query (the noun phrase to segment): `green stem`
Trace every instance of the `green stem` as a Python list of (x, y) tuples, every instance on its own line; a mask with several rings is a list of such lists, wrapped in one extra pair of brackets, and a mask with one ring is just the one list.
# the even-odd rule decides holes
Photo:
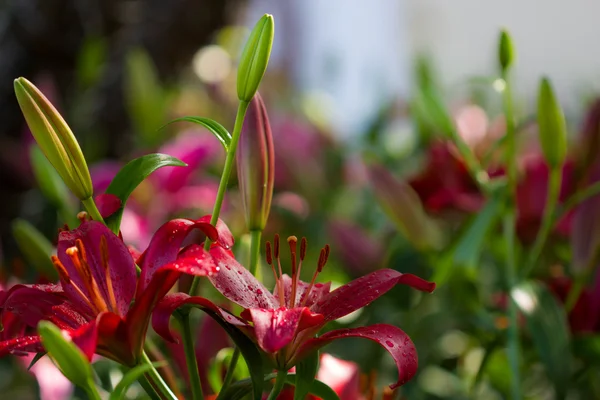
[(524, 278), (528, 277), (534, 269), (541, 252), (554, 224), (555, 220), (554, 216), (556, 207), (560, 193), (560, 189), (562, 178), (562, 167), (559, 166), (550, 170), (546, 203), (543, 217), (541, 225), (526, 263), (522, 276)]
[(460, 154), (464, 161), (469, 173), (479, 188), (484, 193), (489, 193), (490, 189), (489, 185), (490, 179), (488, 173), (481, 166), (479, 162), (469, 147), (464, 141), (457, 131), (455, 126), (452, 126), (451, 133), (453, 143), (455, 144)]
[(251, 236), (251, 247), (250, 260), (249, 271), (253, 274), (251, 275), (255, 275), (258, 267), (260, 255), (260, 250), (262, 231), (260, 230), (253, 230), (250, 232)]
[(92, 218), (93, 219), (102, 223), (105, 224), (105, 222), (100, 213), (92, 197), (89, 198), (81, 201), (89, 214)]
[(140, 362), (142, 364), (146, 364), (150, 366), (150, 369), (148, 373), (150, 379), (153, 385), (161, 397), (167, 400), (178, 400), (174, 393), (171, 390), (165, 382), (162, 377), (158, 372), (145, 352), (142, 352), (142, 358)]
[(275, 383), (271, 392), (269, 395), (267, 400), (276, 400), (278, 396), (283, 388), (286, 380), (287, 374), (287, 370), (282, 370), (278, 371)]
[(192, 335), (192, 331), (189, 319), (189, 313), (179, 315), (182, 315), (178, 319), (181, 324), (182, 337), (189, 377), (192, 395), (192, 400), (204, 400), (197, 361), (195, 353), (194, 342)]
[[(503, 69), (501, 76), (505, 83), (505, 88), (503, 92), (503, 106), (506, 122), (506, 147), (505, 160), (507, 167), (508, 188), (507, 209), (503, 219), (503, 228), (506, 250), (506, 276), (507, 292), (510, 293), (517, 283), (515, 245), (516, 213), (514, 204), (516, 195), (517, 179), (517, 153), (515, 131), (515, 125), (511, 89), (508, 70)], [(517, 400), (521, 399), (520, 361), (519, 352), (520, 347), (519, 340), (518, 311), (516, 303), (511, 300), (508, 305), (508, 312), (509, 324), (507, 332), (508, 350), (508, 359), (511, 366), (511, 385), (512, 399)]]
[(227, 371), (224, 381), (218, 396), (217, 395), (217, 400), (223, 400), (222, 396), (226, 391), (232, 382), (234, 375), (235, 370), (240, 354), (240, 348), (236, 347), (233, 354), (229, 365)]
[[(511, 299), (508, 305), (508, 312), (509, 324), (507, 332), (508, 338), (508, 357), (512, 372), (512, 398), (516, 400), (521, 399), (520, 376), (520, 356), (519, 332), (518, 321), (518, 311), (516, 303)], [(507, 280), (508, 292), (509, 294), (515, 286), (517, 277), (516, 271), (515, 252), (515, 213), (514, 209), (510, 209), (505, 215), (503, 219), (503, 226), (506, 248), (507, 270), (506, 276)]]
[[(223, 170), (220, 181), (218, 190), (213, 209), (210, 222), (212, 225), (216, 225), (219, 217), (227, 186), (235, 160), (235, 156), (245, 116), (249, 103), (243, 101), (239, 103), (231, 141), (229, 145)], [(199, 283), (199, 277), (194, 277), (188, 293), (193, 294), (196, 290)], [(205, 246), (205, 250), (210, 249), (210, 241), (206, 239)]]
[(95, 384), (91, 378), (90, 378), (86, 385), (84, 389), (90, 400), (101, 400), (101, 398), (95, 386)]

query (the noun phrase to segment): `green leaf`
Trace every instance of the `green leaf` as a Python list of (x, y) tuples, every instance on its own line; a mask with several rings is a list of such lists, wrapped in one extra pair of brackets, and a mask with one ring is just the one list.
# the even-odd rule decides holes
[(471, 267), (476, 265), (480, 257), (484, 241), (488, 233), (492, 227), (497, 221), (503, 206), (502, 196), (496, 194), (489, 199), (484, 207), (471, 221), (466, 231), (462, 234), (460, 239), (456, 246), (453, 257), (454, 263), (460, 265), (465, 265)]
[[(219, 324), (224, 329), (235, 344), (239, 349), (246, 363), (250, 373), (250, 380), (252, 383), (252, 398), (255, 400), (261, 400), (264, 385), (263, 374), (263, 362), (261, 354), (255, 344), (244, 333), (234, 326), (226, 322), (212, 310), (193, 304), (188, 304), (179, 309), (185, 312), (192, 308), (197, 308), (205, 312)], [(244, 395), (249, 394), (247, 389)], [(229, 396), (223, 398), (230, 400)]]
[(77, 66), (76, 70), (77, 80), (79, 84), (82, 88), (89, 88), (98, 82), (106, 65), (106, 61), (108, 52), (107, 40), (100, 36), (89, 36), (84, 39), (77, 57)]
[(53, 281), (58, 280), (58, 275), (54, 267), (50, 258), (54, 252), (54, 247), (48, 239), (34, 226), (27, 221), (22, 219), (15, 219), (12, 223), (12, 234), (21, 252), (29, 264), (35, 268), (41, 275)]
[[(332, 388), (320, 381), (315, 379), (312, 383), (307, 393), (313, 394), (323, 400), (339, 400), (339, 397)], [(240, 400), (247, 394), (252, 382), (249, 379), (238, 381), (232, 384), (222, 398), (229, 400)], [(296, 386), (296, 374), (288, 374), (286, 378), (286, 383)], [(278, 375), (275, 373), (264, 375), (264, 381), (268, 381), (273, 379)]]
[(139, 365), (127, 371), (121, 380), (114, 388), (110, 395), (109, 400), (121, 400), (125, 399), (126, 393), (128, 388), (135, 382), (142, 377), (145, 373), (150, 371), (153, 365), (155, 368), (163, 366), (167, 363), (163, 362), (158, 362), (156, 363)]
[(294, 400), (303, 400), (309, 392), (317, 374), (319, 363), (319, 352), (315, 352), (296, 365), (295, 383), (296, 387), (294, 396)]
[(65, 338), (60, 329), (53, 324), (47, 321), (41, 321), (38, 325), (38, 331), (41, 337), (43, 346), (47, 350), (48, 354), (55, 362), (65, 377), (74, 383), (84, 388), (88, 387), (90, 381), (93, 381), (93, 372), (91, 366), (83, 352), (71, 341)]
[(575, 355), (586, 361), (587, 364), (595, 365), (600, 367), (600, 335), (597, 334), (593, 335), (583, 335), (573, 338), (573, 350)]
[(34, 175), (41, 191), (44, 196), (49, 202), (59, 209), (70, 206), (68, 190), (57, 171), (53, 167), (41, 150), (36, 144), (30, 147), (30, 159)]
[(159, 80), (155, 65), (149, 55), (142, 49), (138, 48), (133, 50), (127, 55), (126, 64), (126, 91), (128, 108), (134, 125), (137, 132), (140, 136), (144, 145), (151, 146), (156, 146), (160, 141), (159, 131), (156, 130), (164, 121), (166, 107), (169, 100), (166, 90), (162, 86)]
[(231, 134), (221, 124), (216, 121), (209, 118), (194, 116), (187, 116), (174, 119), (159, 129), (162, 129), (167, 126), (173, 123), (178, 122), (191, 122), (202, 126), (211, 132), (219, 141), (223, 146), (227, 153), (231, 140)]
[[(208, 370), (207, 378), (214, 392), (218, 393), (220, 391), (223, 384), (223, 380), (222, 371), (230, 365), (234, 351), (235, 350), (229, 347), (219, 350), (214, 360), (209, 367)], [(235, 367), (234, 378), (241, 379), (248, 377), (250, 373), (244, 359), (239, 357)]]
[(122, 201), (121, 208), (116, 212), (105, 220), (109, 228), (114, 232), (118, 234), (124, 208), (129, 197), (135, 188), (147, 177), (156, 170), (163, 167), (172, 166), (186, 166), (188, 165), (176, 158), (168, 155), (156, 153), (146, 155), (135, 159), (126, 164), (116, 175), (107, 189), (106, 193), (115, 195)]
[(570, 381), (572, 370), (572, 362), (570, 350), (570, 341), (568, 324), (564, 310), (553, 295), (543, 286), (537, 282), (529, 281), (520, 284), (511, 290), (511, 297), (525, 317), (533, 342), (541, 360), (545, 367), (548, 376), (553, 383), (559, 398), (565, 394)]

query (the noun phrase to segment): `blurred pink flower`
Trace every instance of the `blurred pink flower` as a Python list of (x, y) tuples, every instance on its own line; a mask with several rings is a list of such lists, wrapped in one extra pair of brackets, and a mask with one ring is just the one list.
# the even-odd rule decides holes
[[(73, 392), (73, 385), (59, 370), (48, 357), (44, 356), (29, 370), (36, 378), (40, 389), (40, 400), (65, 400), (70, 399)], [(34, 357), (34, 355), (28, 355), (19, 359), (26, 369)]]
[(328, 231), (334, 245), (333, 248), (341, 249), (338, 254), (347, 270), (354, 276), (359, 276), (373, 271), (382, 267), (382, 263), (385, 255), (384, 248), (382, 243), (367, 235), (360, 227), (345, 221), (339, 220), (334, 220), (329, 223)]
[[(567, 314), (572, 333), (600, 332), (600, 274), (597, 274), (594, 285), (586, 288), (582, 291), (571, 311)], [(567, 277), (562, 276), (551, 279), (547, 284), (550, 289), (562, 303), (565, 303), (573, 284), (572, 280)]]

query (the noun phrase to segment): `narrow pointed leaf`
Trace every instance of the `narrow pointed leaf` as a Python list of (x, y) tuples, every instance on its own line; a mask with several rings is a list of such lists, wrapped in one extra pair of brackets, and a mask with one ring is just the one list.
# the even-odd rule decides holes
[(556, 298), (543, 286), (535, 282), (528, 281), (516, 286), (511, 292), (511, 297), (525, 317), (529, 331), (536, 349), (550, 379), (553, 383), (559, 397), (565, 394), (571, 378), (572, 366), (569, 331), (567, 320), (564, 310), (559, 304)]
[(34, 357), (27, 368), (28, 371), (43, 357), (46, 355), (46, 352), (38, 352)]
[(209, 118), (202, 117), (196, 116), (187, 116), (174, 119), (164, 126), (161, 129), (168, 125), (172, 124), (172, 123), (185, 121), (194, 123), (202, 126), (211, 132), (219, 141), (223, 146), (227, 153), (231, 140), (231, 134), (221, 124), (216, 121)]
[(122, 400), (126, 399), (126, 393), (129, 387), (135, 382), (142, 377), (145, 373), (150, 371), (153, 367), (157, 368), (165, 365), (166, 363), (162, 363), (154, 363), (150, 365), (147, 364), (139, 365), (131, 369), (126, 373), (118, 384), (114, 388), (112, 392), (109, 397), (109, 400)]
[(117, 174), (107, 189), (105, 193), (116, 195), (122, 202), (121, 208), (116, 212), (106, 219), (107, 226), (114, 232), (118, 234), (119, 229), (124, 208), (129, 197), (135, 188), (147, 177), (153, 172), (160, 168), (170, 166), (183, 167), (187, 165), (177, 158), (163, 154), (156, 153), (146, 155), (135, 159), (126, 164)]
[(31, 224), (25, 220), (21, 219), (15, 219), (12, 224), (12, 230), (13, 236), (21, 252), (29, 264), (35, 268), (41, 275), (53, 281), (58, 280), (58, 275), (52, 263), (50, 258), (54, 251), (54, 248), (49, 240)]
[(295, 385), (294, 400), (303, 400), (311, 389), (317, 373), (319, 365), (319, 352), (315, 352), (296, 365)]

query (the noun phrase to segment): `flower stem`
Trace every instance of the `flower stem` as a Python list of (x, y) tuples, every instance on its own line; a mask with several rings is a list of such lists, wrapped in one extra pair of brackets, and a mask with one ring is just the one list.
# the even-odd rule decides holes
[(269, 395), (267, 400), (276, 400), (278, 396), (283, 388), (286, 380), (287, 374), (287, 370), (283, 369), (285, 370), (280, 370), (278, 371), (275, 383), (271, 392)]
[(84, 388), (84, 389), (90, 400), (101, 400), (101, 398), (95, 386), (95, 384), (92, 379), (89, 379), (89, 380)]
[(98, 209), (92, 197), (89, 198), (81, 201), (89, 214), (92, 218), (93, 219), (102, 223), (105, 224), (105, 222)]
[(202, 400), (204, 399), (201, 385), (199, 371), (194, 346), (194, 340), (193, 340), (191, 327), (189, 319), (189, 313), (179, 315), (182, 315), (178, 319), (181, 325), (182, 338), (188, 371), (191, 390), (193, 400)]
[(218, 397), (217, 395), (217, 400), (222, 400), (222, 394), (226, 392), (226, 390), (232, 382), (235, 370), (240, 354), (240, 349), (236, 346), (227, 370), (227, 372), (220, 391)]
[[(506, 280), (508, 294), (512, 291), (517, 282), (515, 247), (516, 214), (515, 205), (517, 182), (517, 153), (515, 131), (515, 125), (511, 89), (508, 71), (503, 68), (501, 76), (505, 83), (503, 94), (503, 106), (506, 122), (506, 146), (505, 161), (507, 165), (508, 190), (507, 207), (503, 220), (503, 231), (506, 249)], [(508, 348), (508, 359), (511, 366), (512, 374), (511, 388), (512, 398), (516, 400), (521, 399), (521, 392), (519, 362), (519, 340), (518, 311), (516, 303), (510, 299), (508, 306), (508, 312), (509, 324), (507, 332)]]
[(168, 400), (178, 400), (177, 398), (165, 382), (162, 377), (155, 368), (147, 355), (145, 351), (142, 354), (141, 363), (149, 365), (150, 367), (148, 374), (153, 385), (157, 390), (162, 398)]
[(534, 269), (541, 252), (555, 222), (554, 214), (560, 193), (560, 189), (562, 178), (562, 167), (560, 166), (550, 170), (546, 203), (543, 217), (541, 225), (526, 263), (522, 276), (524, 278), (528, 277)]
[(555, 221), (558, 221), (564, 215), (568, 212), (573, 208), (582, 202), (600, 193), (600, 181), (593, 184), (578, 192), (573, 195), (565, 202), (563, 206), (558, 209), (555, 217)]
[[(245, 116), (249, 103), (241, 101), (238, 106), (237, 113), (231, 140), (229, 145), (223, 170), (220, 181), (218, 190), (213, 209), (210, 222), (212, 225), (216, 225), (219, 217), (225, 193), (235, 160), (235, 156)], [(196, 290), (199, 283), (199, 277), (194, 277), (188, 293), (193, 295)], [(204, 249), (206, 250), (210, 249), (210, 241), (206, 240)]]

